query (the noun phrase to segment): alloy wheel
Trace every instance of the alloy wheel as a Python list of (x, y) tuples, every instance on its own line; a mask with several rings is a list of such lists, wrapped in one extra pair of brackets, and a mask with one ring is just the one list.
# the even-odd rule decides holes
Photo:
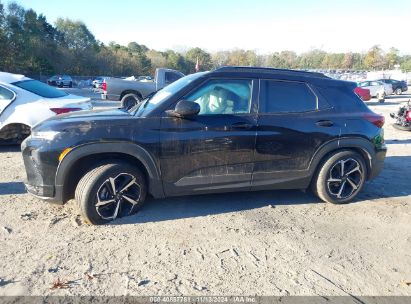
[(104, 181), (102, 185), (99, 188), (96, 195), (97, 199), (95, 205), (96, 210), (102, 219), (109, 220), (114, 220), (114, 219), (132, 214), (137, 205), (140, 203), (141, 189), (135, 177), (127, 173), (121, 173), (115, 177), (111, 177)]
[(361, 186), (364, 180), (364, 173), (359, 162), (352, 158), (348, 158), (339, 161), (332, 166), (329, 172), (327, 183), (328, 190), (330, 194), (338, 199), (346, 199), (352, 196)]

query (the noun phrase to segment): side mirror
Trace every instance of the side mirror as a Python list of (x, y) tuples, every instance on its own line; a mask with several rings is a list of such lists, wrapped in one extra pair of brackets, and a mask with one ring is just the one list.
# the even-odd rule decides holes
[(175, 109), (166, 111), (167, 115), (171, 116), (172, 117), (184, 118), (191, 117), (197, 115), (200, 111), (200, 105), (194, 102), (185, 100), (180, 100), (176, 105)]

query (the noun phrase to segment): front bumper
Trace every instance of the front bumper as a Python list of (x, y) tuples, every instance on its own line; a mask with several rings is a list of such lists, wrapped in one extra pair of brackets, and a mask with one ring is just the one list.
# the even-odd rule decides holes
[(25, 183), (25, 186), (28, 193), (36, 197), (37, 198), (48, 202), (62, 205), (63, 203), (63, 198), (62, 187), (60, 186), (57, 187), (53, 186), (36, 186)]
[(49, 148), (47, 144), (44, 144), (44, 141), (34, 140), (29, 137), (22, 144), (22, 154), (27, 176), (27, 180), (25, 184), (27, 192), (41, 199), (56, 203), (62, 204), (63, 203), (61, 187), (55, 187), (54, 183), (58, 164), (58, 152), (46, 150)]

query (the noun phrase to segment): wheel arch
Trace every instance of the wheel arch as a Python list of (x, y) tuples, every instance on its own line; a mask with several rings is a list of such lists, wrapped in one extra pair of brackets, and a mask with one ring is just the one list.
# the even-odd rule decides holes
[(141, 101), (143, 98), (143, 96), (139, 91), (135, 90), (127, 90), (123, 91), (120, 95), (120, 99), (121, 101), (123, 97), (128, 94), (133, 94), (137, 95), (140, 99)]
[(375, 156), (375, 150), (372, 144), (369, 140), (363, 138), (357, 137), (359, 138), (342, 138), (334, 140), (325, 144), (317, 150), (312, 159), (310, 163), (310, 173), (312, 179), (318, 171), (320, 166), (324, 160), (328, 158), (330, 154), (343, 150), (350, 150), (354, 151), (358, 153), (363, 157), (367, 167), (367, 179), (371, 178), (370, 177), (373, 164), (372, 160)]
[(148, 185), (148, 192), (155, 197), (164, 197), (163, 189), (160, 176), (160, 172), (154, 160), (147, 150), (136, 144), (120, 142), (112, 142), (108, 143), (95, 143), (82, 145), (74, 148), (62, 159), (57, 169), (55, 180), (56, 188), (61, 189), (61, 201), (65, 202), (74, 196), (75, 187), (82, 176), (88, 171), (97, 165), (114, 161), (126, 162), (136, 166), (141, 170), (145, 177)]
[(29, 136), (31, 132), (31, 128), (28, 124), (21, 122), (23, 123), (17, 122), (11, 122), (1, 127), (0, 132), (0, 139), (8, 139), (10, 134), (24, 133), (27, 136)]

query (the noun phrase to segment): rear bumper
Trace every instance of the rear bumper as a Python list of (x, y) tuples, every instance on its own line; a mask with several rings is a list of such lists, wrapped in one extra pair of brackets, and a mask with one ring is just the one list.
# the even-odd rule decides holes
[(118, 101), (120, 100), (120, 96), (119, 95), (115, 95), (102, 93), (101, 95), (101, 99), (106, 100)]
[(387, 149), (385, 145), (383, 148), (377, 151), (373, 159), (372, 160), (371, 167), (371, 171), (369, 174), (368, 179), (371, 180), (377, 177), (381, 172), (383, 170), (385, 158), (386, 157)]

